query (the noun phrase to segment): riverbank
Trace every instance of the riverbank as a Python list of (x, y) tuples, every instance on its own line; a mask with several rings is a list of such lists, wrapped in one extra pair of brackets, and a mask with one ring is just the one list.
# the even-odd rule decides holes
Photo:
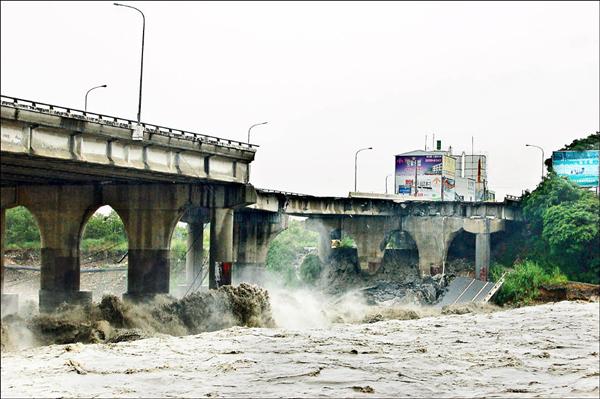
[(84, 345), (55, 345), (2, 354), (2, 397), (167, 397), (274, 397), (278, 396), (325, 397), (474, 397), (491, 396), (514, 397), (599, 397), (599, 303), (565, 302), (555, 303), (493, 312), (435, 316), (412, 320), (389, 320), (366, 324), (335, 324), (327, 328), (296, 329), (235, 327), (219, 331), (181, 337), (161, 336), (132, 342)]

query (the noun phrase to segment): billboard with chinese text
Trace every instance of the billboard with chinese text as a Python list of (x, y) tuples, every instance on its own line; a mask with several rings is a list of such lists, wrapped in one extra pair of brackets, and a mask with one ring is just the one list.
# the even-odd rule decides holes
[(400, 155), (396, 156), (395, 173), (395, 180), (396, 194), (403, 195), (414, 196), (425, 199), (441, 199), (443, 159), (441, 155), (434, 155), (404, 156)]
[(566, 177), (571, 181), (582, 187), (597, 187), (599, 180), (599, 150), (589, 150), (587, 151), (554, 151), (552, 157), (552, 166), (555, 172), (560, 176)]

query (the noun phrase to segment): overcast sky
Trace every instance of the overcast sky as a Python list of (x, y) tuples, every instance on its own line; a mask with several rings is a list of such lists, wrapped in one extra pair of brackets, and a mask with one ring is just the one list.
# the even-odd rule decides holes
[[(261, 146), (252, 165), (251, 182), (257, 187), (323, 195), (347, 195), (354, 185), (354, 153), (359, 147), (375, 147), (359, 155), (358, 191), (385, 192), (385, 176), (393, 173), (395, 154), (423, 148), (428, 134), (430, 147), (433, 134), (456, 152), (471, 151), (471, 139), (474, 135), (474, 151), (487, 153), (489, 186), (501, 197), (535, 187), (540, 177), (541, 152), (524, 144), (542, 145), (548, 154), (573, 140), (599, 130), (599, 2), (401, 3), (294, 3), (128, 2), (144, 11), (146, 22), (142, 121), (245, 141), (249, 125), (268, 120), (268, 125), (253, 128), (251, 141)], [(111, 2), (1, 2), (1, 94), (83, 109), (85, 91), (94, 85), (109, 84), (89, 94), (89, 110), (135, 120), (137, 111), (141, 30), (141, 16), (134, 10), (113, 6)]]

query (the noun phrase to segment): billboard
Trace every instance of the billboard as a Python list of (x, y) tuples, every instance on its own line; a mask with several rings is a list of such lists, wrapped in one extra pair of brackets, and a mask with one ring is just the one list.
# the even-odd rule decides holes
[(404, 155), (396, 156), (395, 177), (396, 194), (403, 195), (416, 196), (417, 198), (438, 200), (441, 199), (443, 162), (442, 155), (420, 155), (416, 156)]
[(455, 177), (456, 171), (456, 160), (455, 158), (450, 156), (444, 155), (443, 158), (442, 175), (452, 179)]
[(596, 150), (590, 150), (586, 151), (554, 151), (552, 157), (552, 166), (555, 172), (560, 176), (566, 177), (571, 181), (582, 187), (597, 187), (599, 180), (599, 155), (600, 151)]
[(454, 201), (456, 198), (456, 183), (454, 178), (453, 177), (451, 178), (446, 176), (442, 176), (442, 200), (447, 201)]

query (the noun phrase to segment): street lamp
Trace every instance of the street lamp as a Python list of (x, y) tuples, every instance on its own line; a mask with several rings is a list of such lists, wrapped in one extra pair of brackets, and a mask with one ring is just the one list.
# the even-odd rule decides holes
[(139, 88), (139, 98), (138, 107), (137, 120), (139, 125), (141, 118), (141, 112), (142, 92), (142, 88), (143, 66), (144, 46), (145, 26), (145, 17), (142, 11), (135, 7), (118, 3), (112, 3), (116, 6), (120, 6), (129, 8), (133, 9), (137, 11), (142, 15), (143, 21), (142, 35), (141, 56), (140, 81)]
[(93, 87), (86, 92), (85, 97), (85, 103), (84, 108), (85, 112), (87, 112), (88, 96), (89, 93), (93, 90), (99, 88), (105, 88), (108, 86), (106, 84), (102, 85)]
[(391, 175), (387, 175), (385, 179), (385, 194), (388, 194), (388, 178), (394, 175), (389, 174)]
[(544, 151), (542, 147), (536, 145), (526, 144), (526, 147), (534, 147), (540, 149), (542, 153), (542, 164), (541, 168), (542, 173), (541, 174), (543, 180), (544, 174), (544, 159), (545, 161)]
[(246, 142), (250, 143), (250, 133), (252, 128), (256, 126), (263, 125), (267, 124), (269, 122), (262, 122), (260, 123), (254, 124), (249, 127), (248, 132), (248, 141)]
[(367, 147), (369, 148), (363, 148), (356, 151), (355, 156), (355, 164), (354, 185), (354, 192), (357, 192), (357, 157), (359, 152), (367, 150), (372, 150), (373, 148), (371, 147)]

